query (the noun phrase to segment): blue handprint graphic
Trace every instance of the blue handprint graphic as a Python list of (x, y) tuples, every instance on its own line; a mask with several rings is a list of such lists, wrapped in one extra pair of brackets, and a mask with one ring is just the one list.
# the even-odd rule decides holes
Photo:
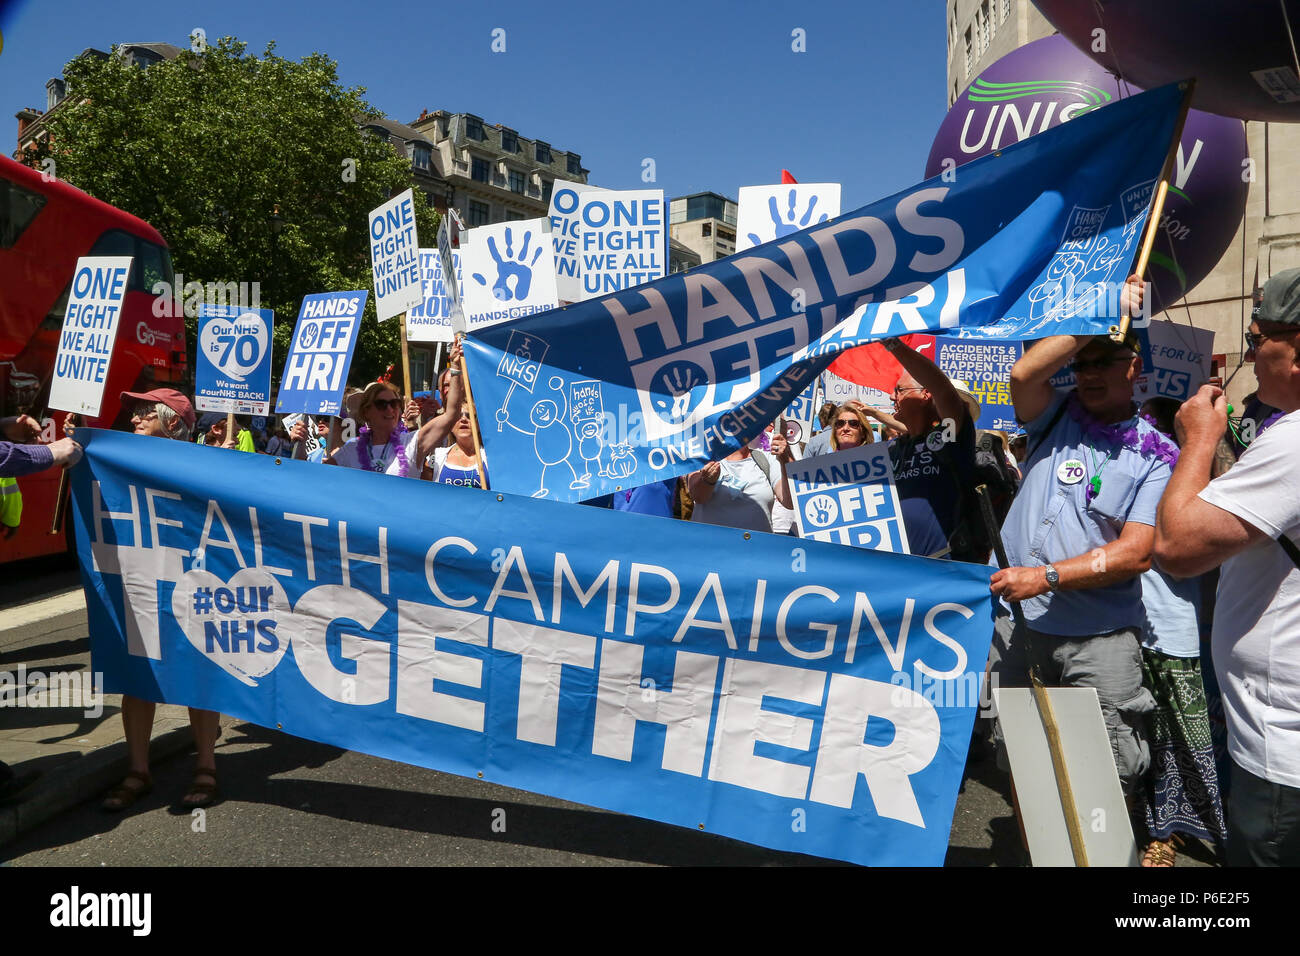
[[(538, 244), (532, 259), (525, 265), (532, 237), (532, 231), (524, 231), (522, 244), (516, 257), (513, 251), (513, 238), (511, 228), (506, 228), (505, 233), (505, 258), (499, 253), (494, 237), (488, 237), (488, 249), (497, 266), (497, 275), (492, 287), (493, 296), (500, 301), (525, 300), (528, 296), (533, 274), (532, 269), (544, 251), (542, 242)], [(485, 287), (488, 283), (482, 275), (475, 273), (472, 277)]]
[[(769, 197), (769, 212), (774, 228), (773, 240), (765, 240), (753, 233), (749, 233), (749, 239), (755, 245), (785, 237), (808, 227), (812, 220), (819, 197), (814, 195), (809, 198), (808, 208), (800, 218), (796, 210), (797, 192), (794, 188), (788, 193), (788, 207), (785, 216), (781, 214), (776, 196)], [(828, 220), (829, 214), (824, 213), (815, 221), (819, 224)]]

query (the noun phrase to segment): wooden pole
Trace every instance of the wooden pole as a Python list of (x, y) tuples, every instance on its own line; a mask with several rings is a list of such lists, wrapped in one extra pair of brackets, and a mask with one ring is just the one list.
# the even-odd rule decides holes
[[(1040, 679), (1037, 666), (1026, 648), (1031, 670), (1030, 677), (1032, 693), (1046, 737), (1059, 797), (1074, 860), (1076, 866), (1085, 867), (1089, 865), (1079, 816), (1067, 768), (1064, 759), (1059, 729), (1047, 690)], [(976, 489), (985, 528), (997, 558), (999, 567), (1005, 570), (1009, 563), (993, 510), (987, 485), (980, 484)], [(1027, 637), (1027, 631), (1020, 602), (1009, 602), (1017, 630)]]
[(59, 534), (62, 530), (68, 500), (69, 480), (68, 468), (64, 468), (61, 474), (56, 495), (56, 500), (49, 535)]
[[(1143, 239), (1133, 271), (1144, 281), (1149, 258), (1160, 222), (1171, 176), (1195, 85), (1195, 79), (1190, 79), (1180, 84), (1183, 94), (1179, 114), (1151, 204)], [(1131, 323), (1129, 310), (1125, 308), (1119, 324), (1110, 326), (1109, 334), (1112, 341), (1121, 342), (1128, 333)], [(1147, 302), (1148, 310), (1151, 304)]]
[(228, 412), (226, 422), (226, 441), (229, 442), (234, 440), (235, 430), (235, 416), (233, 412)]
[(404, 311), (400, 316), (401, 352), (402, 369), (406, 401), (412, 401), (415, 390), (412, 385), (410, 377), (410, 366), (406, 323), (407, 315)]
[[(478, 421), (466, 364), (462, 350), (460, 362), (460, 371), (463, 378), (467, 406), (470, 414), (471, 427), (475, 450), (477, 468), (481, 485), (485, 490), (488, 486), (483, 463), (483, 453)], [(457, 341), (463, 340), (463, 335), (457, 335)]]

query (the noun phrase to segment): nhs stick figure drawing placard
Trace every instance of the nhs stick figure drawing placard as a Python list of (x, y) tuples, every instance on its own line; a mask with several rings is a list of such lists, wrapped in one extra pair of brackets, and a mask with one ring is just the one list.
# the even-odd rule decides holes
[(910, 554), (887, 443), (875, 443), (791, 463), (786, 467), (801, 536), (855, 547)]
[(822, 183), (817, 184), (796, 184), (742, 187), (739, 192), (737, 211), (737, 252), (786, 236), (840, 216), (840, 183)]
[(462, 294), (470, 331), (504, 321), (555, 308), (557, 302), (553, 248), (545, 218), (494, 224), (469, 230), (462, 254)]

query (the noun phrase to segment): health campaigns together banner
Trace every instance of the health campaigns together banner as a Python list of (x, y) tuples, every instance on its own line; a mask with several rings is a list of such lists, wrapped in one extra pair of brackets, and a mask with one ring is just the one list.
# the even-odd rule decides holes
[(103, 672), (106, 691), (206, 708), (340, 747), (791, 851), (882, 866), (942, 864), (993, 627), (986, 568), (412, 481), (114, 432), (84, 429), (86, 457), (71, 474), (78, 547), (89, 611), (94, 668)]
[[(940, 177), (809, 228), (694, 269), (553, 311), (477, 331), (466, 341), (465, 354), (496, 489), (573, 502), (686, 473), (734, 450), (765, 427), (846, 347), (903, 333), (929, 331), (996, 341), (1105, 332), (1116, 319), (1121, 288), (1132, 267), (1153, 190), (1174, 132), (1182, 93), (1173, 85), (1110, 104), (960, 168), (949, 184)], [(572, 413), (578, 391), (601, 415), (600, 428), (583, 427)]]

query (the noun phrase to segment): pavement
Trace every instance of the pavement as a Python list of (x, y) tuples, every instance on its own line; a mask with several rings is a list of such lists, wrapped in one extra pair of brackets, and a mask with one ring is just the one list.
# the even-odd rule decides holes
[[(120, 714), (121, 696), (99, 694), (100, 678), (92, 671), (85, 602), (81, 587), (73, 582), (20, 605), (0, 606), (0, 758), (19, 774), (40, 773), (32, 785), (0, 806), (0, 847), (79, 803), (103, 793), (122, 778), (127, 768), (127, 751)], [(158, 761), (193, 748), (186, 707), (159, 704), (151, 742), (151, 761)]]

